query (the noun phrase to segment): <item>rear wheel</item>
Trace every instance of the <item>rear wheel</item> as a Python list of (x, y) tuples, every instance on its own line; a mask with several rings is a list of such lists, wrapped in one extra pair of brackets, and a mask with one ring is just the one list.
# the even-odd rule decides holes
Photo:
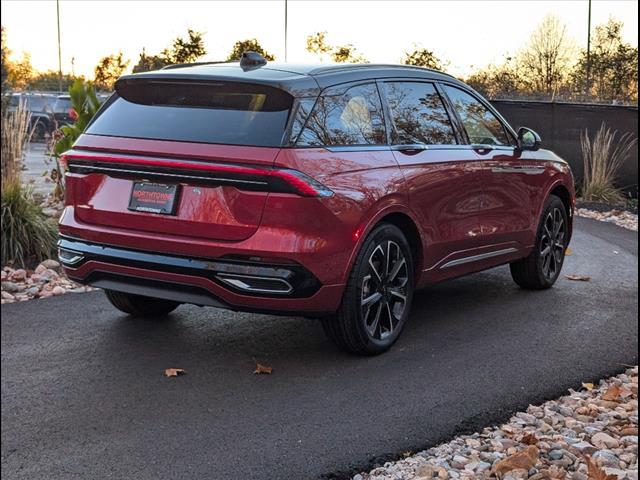
[(32, 134), (32, 138), (35, 140), (42, 140), (45, 138), (46, 130), (45, 126), (41, 121), (37, 121), (35, 125), (33, 127)]
[(177, 308), (181, 304), (173, 301), (143, 296), (109, 290), (105, 290), (105, 294), (112, 305), (119, 310), (135, 317), (160, 317), (168, 314)]
[(566, 209), (562, 201), (558, 197), (551, 195), (545, 205), (538, 231), (535, 247), (528, 257), (512, 263), (510, 266), (512, 277), (519, 286), (528, 289), (545, 289), (551, 287), (556, 281), (559, 276), (564, 261), (568, 235), (568, 218)]
[(326, 333), (340, 348), (356, 354), (373, 355), (381, 353), (389, 349), (397, 339), (409, 314), (414, 288), (413, 262), (409, 245), (402, 231), (390, 224), (382, 224), (373, 230), (364, 243), (351, 272), (339, 310), (334, 316), (323, 319), (323, 326)]

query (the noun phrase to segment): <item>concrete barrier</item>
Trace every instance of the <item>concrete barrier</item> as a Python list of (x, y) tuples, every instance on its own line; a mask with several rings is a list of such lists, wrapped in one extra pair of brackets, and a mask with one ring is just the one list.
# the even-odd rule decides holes
[[(510, 100), (495, 100), (491, 102), (516, 130), (521, 126), (527, 126), (540, 134), (544, 148), (551, 149), (570, 163), (577, 181), (580, 185), (583, 175), (583, 165), (580, 141), (581, 132), (587, 130), (592, 137), (604, 122), (610, 129), (618, 131), (620, 135), (629, 131), (636, 139), (638, 135), (638, 107), (630, 106), (587, 104), (557, 103), (538, 101)], [(638, 149), (636, 145), (621, 170), (618, 180), (618, 186), (636, 198), (638, 193)]]

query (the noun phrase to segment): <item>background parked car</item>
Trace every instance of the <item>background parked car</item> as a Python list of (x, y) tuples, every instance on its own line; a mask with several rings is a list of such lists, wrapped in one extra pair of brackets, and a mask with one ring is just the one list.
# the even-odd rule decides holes
[(55, 122), (53, 114), (52, 105), (56, 98), (54, 94), (46, 93), (19, 92), (10, 94), (8, 110), (12, 111), (16, 109), (20, 103), (24, 104), (26, 108), (31, 114), (30, 126), (33, 132), (32, 137), (33, 140), (40, 140), (44, 139), (45, 135), (50, 134), (55, 130)]
[(52, 114), (58, 127), (70, 124), (74, 122), (75, 113), (72, 108), (70, 95), (58, 95), (52, 105)]
[[(75, 118), (70, 95), (66, 93), (56, 92), (17, 92), (6, 95), (9, 97), (8, 106), (9, 111), (14, 111), (21, 102), (23, 103), (31, 115), (30, 126), (33, 132), (31, 140), (43, 140), (46, 135), (50, 135), (58, 128), (62, 126), (72, 124)], [(107, 92), (102, 92), (97, 94), (98, 98), (102, 104), (112, 93)]]

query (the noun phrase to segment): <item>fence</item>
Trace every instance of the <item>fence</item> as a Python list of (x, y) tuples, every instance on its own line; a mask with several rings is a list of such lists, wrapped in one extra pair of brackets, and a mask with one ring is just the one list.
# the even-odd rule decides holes
[[(583, 166), (580, 142), (580, 134), (587, 129), (592, 136), (598, 130), (603, 122), (609, 127), (620, 134), (631, 132), (634, 137), (638, 138), (638, 106), (628, 106), (562, 103), (516, 100), (493, 100), (493, 104), (515, 129), (524, 126), (530, 127), (541, 135), (544, 147), (552, 150), (569, 162), (579, 185), (582, 180)], [(620, 173), (617, 185), (627, 193), (637, 197), (638, 193), (638, 148), (636, 144)]]

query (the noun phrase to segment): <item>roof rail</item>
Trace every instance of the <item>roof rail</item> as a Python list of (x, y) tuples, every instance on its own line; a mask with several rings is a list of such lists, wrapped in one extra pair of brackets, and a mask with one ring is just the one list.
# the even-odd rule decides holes
[(232, 63), (228, 61), (206, 61), (204, 62), (198, 62), (184, 63), (167, 65), (161, 68), (161, 70), (167, 70), (179, 68), (196, 66), (209, 65), (217, 64)]
[(319, 75), (337, 72), (344, 70), (366, 69), (371, 68), (382, 68), (405, 69), (427, 71), (439, 74), (453, 78), (456, 78), (454, 76), (448, 73), (430, 68), (413, 65), (387, 64), (371, 64), (361, 63), (357, 64), (336, 64), (320, 66), (309, 73)]

